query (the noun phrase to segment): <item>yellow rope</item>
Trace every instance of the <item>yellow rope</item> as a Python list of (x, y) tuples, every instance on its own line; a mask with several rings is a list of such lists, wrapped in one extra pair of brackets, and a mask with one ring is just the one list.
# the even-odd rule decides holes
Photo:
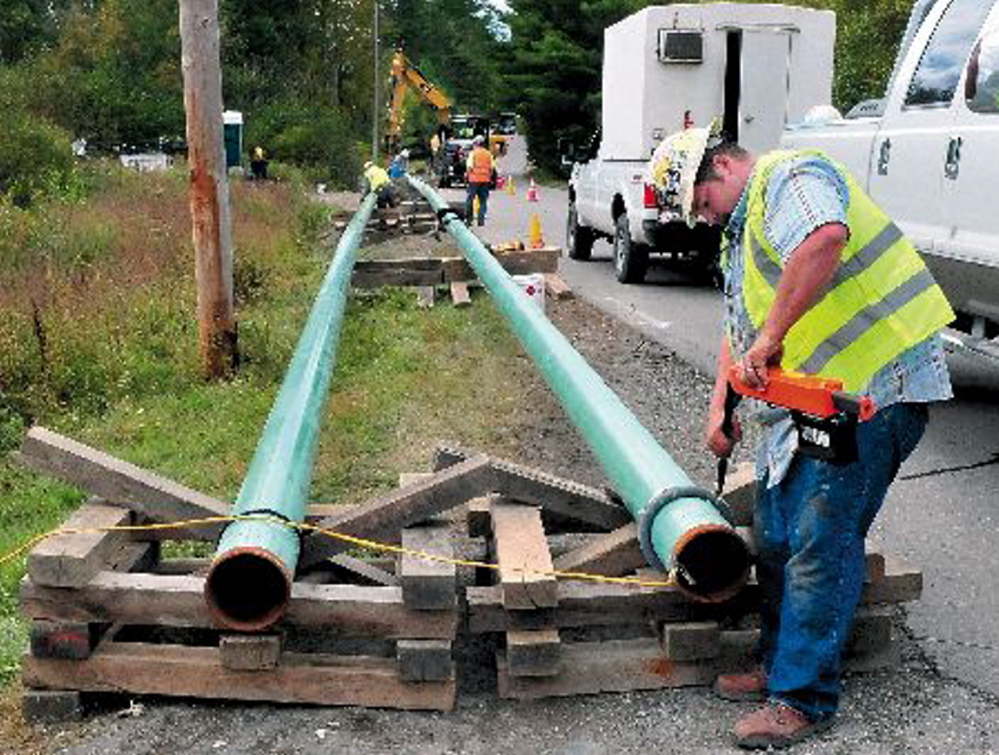
[[(185, 520), (171, 523), (152, 523), (137, 525), (120, 525), (90, 528), (58, 528), (31, 538), (11, 551), (0, 556), (0, 568), (34, 548), (39, 543), (55, 536), (77, 534), (95, 534), (111, 532), (138, 532), (177, 529), (215, 524), (224, 524), (239, 521), (260, 521), (287, 527), (295, 530), (313, 532), (360, 547), (392, 553), (410, 555), (426, 560), (455, 565), (500, 570), (499, 564), (448, 557), (354, 536), (306, 523), (291, 522), (264, 514), (217, 516)], [(644, 587), (673, 587), (675, 583), (672, 573), (666, 580), (648, 580), (635, 577), (614, 577), (590, 573), (556, 570), (544, 570), (514, 567), (510, 571), (569, 579)]]

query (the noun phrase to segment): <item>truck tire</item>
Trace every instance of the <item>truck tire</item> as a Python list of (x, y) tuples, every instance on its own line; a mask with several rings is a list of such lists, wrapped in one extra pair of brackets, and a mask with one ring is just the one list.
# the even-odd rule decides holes
[(591, 228), (579, 225), (577, 212), (574, 201), (570, 200), (568, 208), (566, 243), (568, 255), (571, 259), (583, 261), (590, 259), (595, 237)]
[(615, 220), (615, 232), (613, 242), (613, 256), (615, 275), (618, 281), (622, 283), (638, 283), (644, 280), (648, 266), (648, 249), (641, 245), (633, 242), (631, 238), (628, 219), (626, 214), (622, 214)]

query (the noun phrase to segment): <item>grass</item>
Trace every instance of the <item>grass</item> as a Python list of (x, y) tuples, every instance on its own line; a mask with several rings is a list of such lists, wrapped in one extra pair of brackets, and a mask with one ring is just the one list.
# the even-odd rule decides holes
[[(20, 238), (24, 246), (0, 245), (0, 452), (15, 448), (28, 424), (40, 424), (221, 499), (234, 500), (314, 295), (328, 265), (331, 249), (319, 249), (318, 235), (326, 226), (326, 210), (310, 203), (296, 184), (233, 185), (234, 273), (242, 366), (234, 380), (209, 384), (200, 378), (185, 181), (181, 169), (176, 173), (138, 176), (103, 170), (93, 179), (85, 200), (51, 204), (28, 213), (2, 208), (11, 237)], [(428, 469), (434, 445), (444, 440), (509, 454), (502, 428), (520, 417), (523, 388), (534, 377), (506, 326), (485, 295), (475, 298), (473, 307), (418, 309), (410, 291), (384, 289), (349, 301), (314, 471), (312, 500), (327, 503), (353, 502), (394, 485), (399, 472)], [(82, 491), (24, 470), (5, 460), (0, 461), (0, 557), (33, 536), (57, 526), (85, 497)], [(0, 567), (0, 683), (9, 695), (16, 682), (27, 632), (17, 607), (17, 586), (24, 573), (23, 558)], [(37, 231), (42, 226), (58, 229), (50, 239)]]

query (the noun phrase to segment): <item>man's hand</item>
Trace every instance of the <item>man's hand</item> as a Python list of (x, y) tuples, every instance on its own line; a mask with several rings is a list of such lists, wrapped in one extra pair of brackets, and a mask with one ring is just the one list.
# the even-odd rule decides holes
[(779, 366), (783, 352), (782, 342), (776, 340), (764, 330), (756, 339), (739, 364), (739, 370), (742, 381), (752, 388), (765, 388), (768, 382), (767, 373), (769, 366)]
[(733, 415), (731, 422), (731, 435), (726, 435), (722, 428), (724, 420), (724, 412), (712, 409), (709, 414), (705, 429), (705, 441), (709, 449), (716, 457), (725, 458), (730, 456), (735, 446), (742, 438), (742, 430), (740, 420)]

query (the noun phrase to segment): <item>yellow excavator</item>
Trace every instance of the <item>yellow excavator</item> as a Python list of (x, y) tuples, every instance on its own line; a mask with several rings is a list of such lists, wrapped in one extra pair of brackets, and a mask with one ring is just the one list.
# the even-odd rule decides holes
[(397, 49), (392, 60), (391, 70), (392, 92), (389, 110), (389, 124), (386, 136), (386, 148), (390, 154), (397, 154), (404, 120), (403, 107), (407, 92), (412, 89), (422, 100), (436, 112), (440, 131), (447, 131), (450, 125), (452, 104), (449, 98), (426, 78), (406, 57), (401, 48)]

